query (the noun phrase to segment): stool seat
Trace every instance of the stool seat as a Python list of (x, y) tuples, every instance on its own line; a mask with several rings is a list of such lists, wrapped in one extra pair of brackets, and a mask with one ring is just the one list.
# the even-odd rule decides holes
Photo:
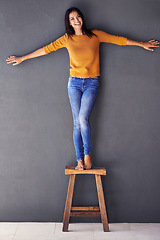
[[(70, 217), (96, 217), (100, 216), (102, 221), (103, 227), (104, 232), (109, 232), (108, 220), (107, 215), (105, 203), (103, 190), (101, 178), (101, 175), (106, 175), (106, 171), (105, 167), (94, 167), (90, 169), (86, 170), (76, 170), (75, 167), (71, 166), (66, 166), (65, 171), (65, 175), (70, 175), (70, 179), (69, 182), (67, 195), (64, 212), (63, 219), (63, 226), (62, 231), (66, 232), (68, 231), (69, 221)], [(74, 192), (75, 176), (78, 174), (94, 174), (95, 176), (97, 191), (98, 196), (99, 206), (88, 206), (84, 207), (80, 206), (72, 206), (73, 190)]]
[(75, 167), (71, 166), (66, 166), (65, 171), (65, 175), (76, 174), (95, 174), (102, 175), (106, 175), (106, 168), (104, 167), (92, 167), (91, 169), (85, 170), (87, 169), (83, 170), (76, 170)]

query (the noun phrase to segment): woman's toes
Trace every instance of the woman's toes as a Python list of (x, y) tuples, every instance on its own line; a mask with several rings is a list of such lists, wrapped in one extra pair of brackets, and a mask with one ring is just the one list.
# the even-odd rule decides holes
[(78, 161), (78, 165), (74, 168), (77, 170), (84, 170), (84, 168), (83, 161)]
[(86, 170), (93, 168), (92, 167), (92, 165), (86, 165), (84, 166)]
[(84, 166), (82, 165), (83, 166), (79, 165), (78, 165), (74, 168), (77, 170), (84, 170)]

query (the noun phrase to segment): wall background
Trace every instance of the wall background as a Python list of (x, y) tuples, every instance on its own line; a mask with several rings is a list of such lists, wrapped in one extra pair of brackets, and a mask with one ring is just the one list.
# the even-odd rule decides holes
[[(55, 40), (64, 34), (65, 30), (64, 23), (64, 15), (67, 8), (74, 6), (79, 7), (84, 15), (88, 28), (96, 28), (112, 34), (124, 36), (137, 41), (147, 41), (153, 39), (160, 40), (160, 0), (87, 0), (76, 1), (70, 0), (16, 0), (12, 1), (6, 0), (0, 0), (0, 44), (1, 48), (0, 75), (0, 221), (62, 221), (69, 177), (64, 175), (65, 165), (75, 165), (75, 154), (72, 139), (72, 117), (67, 92), (67, 85), (69, 74), (69, 61), (68, 52), (64, 48), (45, 56), (34, 59), (28, 60), (17, 66), (7, 65), (5, 59), (11, 55), (21, 56), (29, 53)], [(147, 51), (139, 47), (129, 46), (120, 46), (102, 43), (100, 49), (100, 65), (101, 71), (99, 95), (91, 116), (92, 134), (92, 153), (94, 166), (106, 166), (108, 176), (102, 177), (109, 222), (160, 222), (160, 190), (159, 186), (160, 178), (160, 119), (160, 69), (159, 65), (160, 59), (159, 48), (153, 52)], [(91, 176), (79, 176), (76, 180), (73, 205), (98, 205), (95, 182)], [(99, 222), (98, 218), (81, 219), (73, 218), (72, 222), (82, 221)]]

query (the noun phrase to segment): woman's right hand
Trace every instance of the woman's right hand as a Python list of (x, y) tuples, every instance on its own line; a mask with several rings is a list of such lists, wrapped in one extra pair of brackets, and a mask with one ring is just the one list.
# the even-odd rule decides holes
[(20, 64), (23, 60), (22, 61), (22, 57), (10, 56), (10, 57), (6, 59), (7, 63), (8, 64), (13, 63), (13, 66)]

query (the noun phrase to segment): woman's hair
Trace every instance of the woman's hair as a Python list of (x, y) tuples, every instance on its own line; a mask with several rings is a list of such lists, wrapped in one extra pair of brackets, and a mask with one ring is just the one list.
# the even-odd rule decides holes
[(75, 11), (79, 14), (83, 21), (82, 28), (82, 33), (87, 35), (87, 36), (91, 38), (93, 35), (98, 36), (92, 32), (92, 31), (86, 28), (84, 17), (82, 13), (79, 9), (75, 7), (72, 7), (68, 9), (65, 14), (65, 25), (66, 33), (67, 33), (69, 37), (75, 34), (75, 32), (73, 28), (70, 24), (69, 18), (69, 14), (73, 11)]

